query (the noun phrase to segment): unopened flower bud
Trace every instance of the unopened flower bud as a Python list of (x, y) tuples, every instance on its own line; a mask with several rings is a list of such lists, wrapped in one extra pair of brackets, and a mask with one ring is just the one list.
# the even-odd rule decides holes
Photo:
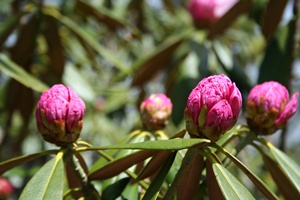
[(53, 143), (59, 146), (63, 146), (72, 143), (76, 141), (80, 135), (83, 123), (83, 119), (85, 110), (85, 105), (81, 98), (70, 88), (61, 84), (57, 84), (42, 94), (38, 103), (36, 111), (36, 120), (38, 129), (41, 134), (46, 141)]
[(164, 128), (168, 123), (168, 118), (170, 117), (172, 110), (172, 103), (170, 99), (164, 94), (152, 94), (152, 95), (143, 101), (140, 106), (141, 117), (143, 122), (144, 127), (149, 130), (160, 130)]
[(7, 179), (1, 178), (0, 179), (0, 198), (1, 200), (5, 200), (9, 199), (10, 196), (13, 191), (13, 187)]
[(184, 115), (186, 123), (187, 130), (192, 137), (205, 137), (209, 139), (214, 142), (218, 140), (220, 136), (228, 130), (233, 127), (237, 120), (239, 115), (242, 103), (241, 93), (236, 86), (229, 78), (222, 74), (223, 75), (216, 75), (205, 78), (199, 82), (197, 86), (193, 89), (188, 98), (186, 107)]
[(295, 93), (289, 101), (289, 94), (287, 90), (284, 86), (277, 82), (273, 81), (269, 81), (255, 86), (250, 92), (247, 101), (246, 108), (247, 120), (249, 127), (256, 131), (258, 133), (263, 135), (267, 135), (271, 134), (275, 132), (279, 129), (284, 128), (288, 120), (294, 115), (297, 110), (298, 106), (297, 97), (298, 99), (298, 93)]
[(188, 5), (188, 9), (191, 15), (196, 26), (201, 27), (208, 27), (215, 22), (225, 14), (237, 1), (238, 0), (190, 0)]

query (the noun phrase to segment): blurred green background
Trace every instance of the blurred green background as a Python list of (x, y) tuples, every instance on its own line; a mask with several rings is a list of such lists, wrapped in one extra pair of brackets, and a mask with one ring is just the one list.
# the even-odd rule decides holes
[[(249, 91), (255, 84), (270, 80), (274, 80), (283, 84), (293, 93), (300, 91), (300, 60), (299, 47), (300, 37), (299, 14), (299, 0), (289, 0), (242, 0), (213, 25), (205, 29), (198, 29), (194, 26), (193, 21), (186, 8), (188, 1), (178, 0), (39, 0), (1, 0), (0, 5), (0, 161), (19, 155), (37, 152), (44, 149), (57, 148), (53, 145), (45, 143), (38, 134), (34, 115), (36, 104), (42, 91), (57, 83), (62, 83), (74, 89), (85, 102), (87, 107), (81, 138), (97, 146), (113, 144), (119, 141), (132, 131), (142, 127), (139, 115), (139, 106), (142, 100), (153, 93), (165, 93), (171, 98), (174, 107), (172, 117), (166, 131), (170, 135), (184, 128), (183, 113), (187, 96), (201, 79), (213, 74), (226, 74), (240, 89), (245, 100)], [(299, 111), (289, 123), (287, 129), (277, 133), (269, 139), (299, 162), (299, 122), (300, 118)], [(20, 188), (44, 161), (41, 159), (8, 173), (16, 188)], [(256, 155), (250, 150), (239, 155), (249, 158), (246, 162), (251, 165), (251, 159), (256, 159)], [(238, 124), (245, 123), (242, 112)], [(93, 162), (93, 155), (87, 154), (89, 161)]]

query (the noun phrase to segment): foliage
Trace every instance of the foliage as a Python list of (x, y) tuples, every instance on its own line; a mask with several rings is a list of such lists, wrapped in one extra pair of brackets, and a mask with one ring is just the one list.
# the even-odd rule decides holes
[[(0, 173), (9, 178), (22, 178), (15, 185), (15, 199), (77, 199), (81, 197), (89, 199), (198, 199), (203, 196), (212, 199), (255, 199), (259, 198), (276, 199), (300, 199), (300, 169), (298, 164), (285, 153), (265, 138), (258, 136), (244, 124), (243, 115), (235, 127), (228, 131), (215, 143), (199, 138), (190, 138), (184, 128), (183, 112), (189, 92), (203, 78), (213, 74), (226, 74), (237, 86), (245, 98), (254, 84), (269, 80), (275, 80), (286, 86), (290, 85), (291, 65), (296, 56), (297, 40), (296, 22), (299, 11), (297, 1), (292, 5), (294, 9), (293, 16), (287, 23), (280, 23), (287, 1), (241, 0), (218, 21), (207, 29), (196, 29), (186, 9), (186, 2), (166, 0), (156, 1), (106, 0), (90, 1), (86, 0), (56, 1), (5, 1), (0, 3), (1, 22), (0, 33), (0, 106), (1, 110), (0, 123)], [(39, 94), (55, 83), (64, 83), (74, 89), (85, 102), (87, 107), (81, 139), (72, 145), (59, 148), (42, 141), (37, 131), (33, 115)], [(149, 132), (142, 128), (138, 108), (142, 100), (153, 93), (166, 93), (173, 102), (172, 120), (165, 130)], [(258, 72), (257, 82), (247, 71), (253, 64)], [(250, 148), (252, 157), (245, 156)]]

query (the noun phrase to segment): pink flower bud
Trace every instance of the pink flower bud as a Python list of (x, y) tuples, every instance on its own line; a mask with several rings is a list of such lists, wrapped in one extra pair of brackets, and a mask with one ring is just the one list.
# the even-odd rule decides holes
[(205, 78), (199, 82), (197, 86), (193, 89), (188, 98), (185, 113), (186, 128), (190, 135), (194, 137), (206, 137), (214, 142), (218, 140), (221, 134), (225, 133), (228, 130), (233, 127), (237, 120), (239, 115), (242, 103), (241, 93), (236, 86), (229, 78), (222, 74), (223, 75), (216, 75)]
[(295, 93), (289, 101), (289, 94), (287, 90), (284, 86), (277, 82), (273, 81), (269, 81), (255, 86), (250, 92), (247, 101), (246, 110), (247, 116), (247, 120), (249, 127), (253, 129), (259, 133), (264, 135), (268, 135), (273, 133), (279, 129), (284, 128), (288, 120), (294, 115), (297, 110), (298, 106), (297, 97), (298, 99), (298, 93)]
[(36, 116), (37, 126), (39, 131), (45, 140), (49, 142), (57, 145), (62, 146), (75, 142), (78, 138), (80, 134), (82, 128), (84, 113), (86, 108), (84, 103), (80, 97), (70, 88), (61, 84), (57, 84), (42, 94), (38, 103), (36, 111)]
[(12, 186), (8, 180), (3, 178), (0, 178), (0, 198), (1, 200), (5, 200), (9, 199), (10, 196), (13, 191), (13, 187)]
[(190, 0), (188, 5), (188, 9), (193, 19), (195, 24), (200, 27), (208, 27), (224, 15), (238, 0)]
[(172, 103), (168, 97), (164, 94), (152, 94), (152, 95), (143, 101), (140, 106), (141, 115), (144, 127), (148, 129), (149, 130), (160, 130), (164, 128), (167, 124), (172, 111)]

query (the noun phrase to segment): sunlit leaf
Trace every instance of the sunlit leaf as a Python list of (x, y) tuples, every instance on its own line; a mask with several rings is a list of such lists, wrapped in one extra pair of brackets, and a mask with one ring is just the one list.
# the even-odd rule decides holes
[(267, 155), (263, 155), (263, 157), (264, 163), (269, 172), (270, 172), (273, 179), (278, 187), (278, 189), (282, 195), (285, 199), (294, 200), (296, 200), (300, 198), (300, 194), (296, 187), (295, 186), (289, 179), (280, 166), (272, 159), (268, 156)]
[(237, 166), (242, 170), (261, 192), (263, 194), (269, 199), (271, 200), (271, 199), (275, 200), (278, 198), (268, 187), (262, 180), (248, 169), (247, 166), (246, 166), (234, 156), (231, 154), (225, 149), (221, 147), (214, 144), (211, 146), (215, 147), (223, 153)]
[(48, 86), (46, 85), (42, 82), (32, 75), (30, 74), (11, 60), (6, 56), (4, 54), (0, 54), (0, 70), (6, 73), (10, 76), (24, 85), (36, 91), (41, 92), (42, 92), (48, 89)]
[(26, 155), (14, 158), (11, 159), (0, 163), (0, 175), (13, 168), (19, 166), (37, 158), (43, 156), (51, 154), (55, 154), (59, 151), (57, 150), (46, 150), (48, 151), (44, 151), (37, 153), (29, 155)]
[(111, 149), (134, 149), (155, 150), (179, 150), (188, 148), (196, 146), (203, 146), (210, 142), (210, 140), (206, 139), (196, 139), (192, 138), (194, 139), (172, 139), (168, 140), (150, 141), (142, 142), (138, 143), (126, 144), (115, 145), (98, 147), (81, 147), (76, 149), (77, 152), (86, 151), (100, 150)]
[(41, 199), (45, 200), (62, 199), (63, 195), (64, 172), (63, 165), (63, 152), (59, 152), (55, 158), (53, 158), (44, 165), (32, 178), (27, 184), (24, 189), (19, 199), (22, 200), (41, 200)]
[(284, 153), (278, 149), (276, 148), (271, 148), (271, 151), (274, 156), (275, 160), (277, 161), (279, 165), (287, 176), (295, 186), (300, 194), (300, 167), (295, 161), (290, 158)]
[(221, 165), (217, 163), (213, 163), (213, 171), (216, 177), (216, 179), (225, 199), (232, 200), (246, 200), (255, 199), (251, 194), (245, 187), (245, 186), (240, 183), (228, 170)]
[(206, 160), (206, 177), (208, 193), (209, 199), (214, 200), (223, 200), (224, 198), (224, 197), (221, 190), (219, 185), (216, 179), (216, 175), (215, 175), (212, 167), (212, 163), (208, 160)]

